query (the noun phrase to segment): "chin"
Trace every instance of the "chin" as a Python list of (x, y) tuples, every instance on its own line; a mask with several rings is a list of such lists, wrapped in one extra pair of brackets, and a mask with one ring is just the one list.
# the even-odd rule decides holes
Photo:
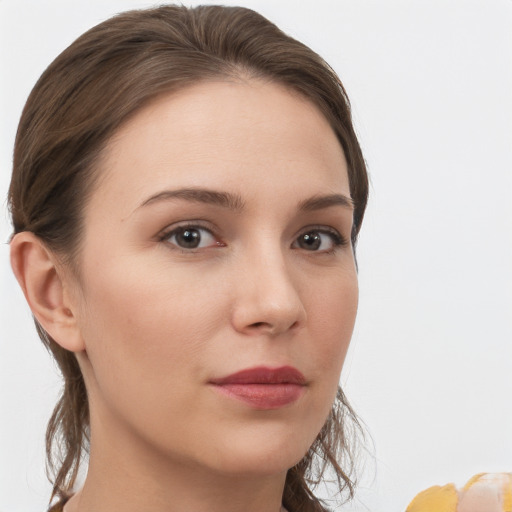
[(235, 475), (242, 475), (263, 476), (284, 473), (299, 462), (308, 451), (316, 436), (306, 435), (297, 431), (293, 432), (288, 431), (280, 433), (268, 432), (255, 432), (251, 435), (243, 434), (230, 438), (223, 444), (219, 444), (212, 462), (212, 468), (223, 473)]

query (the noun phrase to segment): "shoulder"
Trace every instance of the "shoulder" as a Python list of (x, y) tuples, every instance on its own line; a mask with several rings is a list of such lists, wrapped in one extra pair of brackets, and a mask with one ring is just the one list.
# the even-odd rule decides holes
[(484, 510), (488, 512), (507, 512), (512, 510), (512, 473), (481, 473), (471, 478), (462, 488), (458, 488), (452, 483), (442, 486), (433, 486), (419, 493), (407, 507), (406, 512), (430, 512), (434, 510), (446, 512), (470, 512), (476, 510)]

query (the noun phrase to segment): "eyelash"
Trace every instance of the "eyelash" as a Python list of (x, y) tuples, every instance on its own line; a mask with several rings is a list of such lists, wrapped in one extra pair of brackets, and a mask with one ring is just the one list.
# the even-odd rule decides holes
[[(159, 236), (159, 241), (167, 243), (175, 248), (175, 249), (180, 250), (184, 253), (191, 253), (196, 252), (195, 248), (184, 248), (170, 242), (169, 239), (172, 237), (184, 232), (188, 230), (196, 230), (207, 231), (213, 238), (217, 239), (219, 238), (215, 232), (211, 227), (207, 227), (198, 222), (192, 222), (173, 227), (172, 229), (168, 229)], [(226, 245), (222, 242), (217, 242), (214, 246), (222, 247)]]
[[(331, 238), (333, 245), (331, 249), (320, 251), (310, 251), (303, 249), (307, 252), (317, 252), (321, 254), (332, 254), (339, 248), (349, 245), (347, 239), (336, 230), (325, 226), (306, 226), (295, 239), (292, 245), (297, 244), (300, 237), (311, 233), (315, 233), (327, 235)], [(159, 237), (159, 242), (164, 242), (185, 253), (191, 253), (198, 252), (193, 248), (184, 248), (170, 242), (169, 239), (187, 230), (201, 230), (206, 231), (215, 239), (219, 238), (213, 229), (196, 222), (194, 223), (186, 223), (165, 231)], [(226, 244), (222, 242), (218, 242), (210, 247), (224, 247)], [(201, 250), (202, 248), (197, 249)]]
[(347, 246), (348, 242), (346, 238), (335, 229), (324, 226), (314, 226), (308, 226), (302, 230), (300, 234), (295, 238), (294, 245), (299, 239), (299, 238), (307, 234), (314, 233), (324, 234), (328, 235), (331, 239), (333, 246), (331, 249), (320, 251), (306, 251), (309, 252), (318, 252), (321, 254), (330, 254), (334, 253), (338, 249)]

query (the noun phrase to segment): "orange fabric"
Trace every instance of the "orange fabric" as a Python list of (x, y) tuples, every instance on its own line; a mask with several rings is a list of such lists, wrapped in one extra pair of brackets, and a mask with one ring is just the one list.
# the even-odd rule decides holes
[(458, 494), (454, 484), (449, 484), (442, 487), (440, 486), (433, 486), (419, 493), (407, 507), (406, 512), (455, 512), (457, 507), (458, 499)]
[(406, 512), (478, 512), (482, 511), (489, 512), (512, 512), (512, 473), (481, 473), (474, 476), (466, 483), (462, 489), (457, 490), (454, 484), (450, 484), (443, 486), (433, 486), (419, 493), (407, 507)]

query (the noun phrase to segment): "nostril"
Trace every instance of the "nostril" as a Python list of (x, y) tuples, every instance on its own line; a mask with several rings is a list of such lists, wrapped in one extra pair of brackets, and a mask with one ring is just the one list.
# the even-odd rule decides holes
[(288, 330), (296, 328), (299, 324), (299, 322), (295, 321), (290, 325), (285, 325), (284, 323), (281, 325), (278, 323), (275, 324), (261, 321), (262, 322), (254, 322), (248, 326), (251, 330), (260, 331), (267, 331), (272, 334), (275, 334), (284, 330)]
[(252, 324), (251, 323), (251, 327), (258, 328), (268, 325), (267, 323), (263, 322), (257, 322)]

